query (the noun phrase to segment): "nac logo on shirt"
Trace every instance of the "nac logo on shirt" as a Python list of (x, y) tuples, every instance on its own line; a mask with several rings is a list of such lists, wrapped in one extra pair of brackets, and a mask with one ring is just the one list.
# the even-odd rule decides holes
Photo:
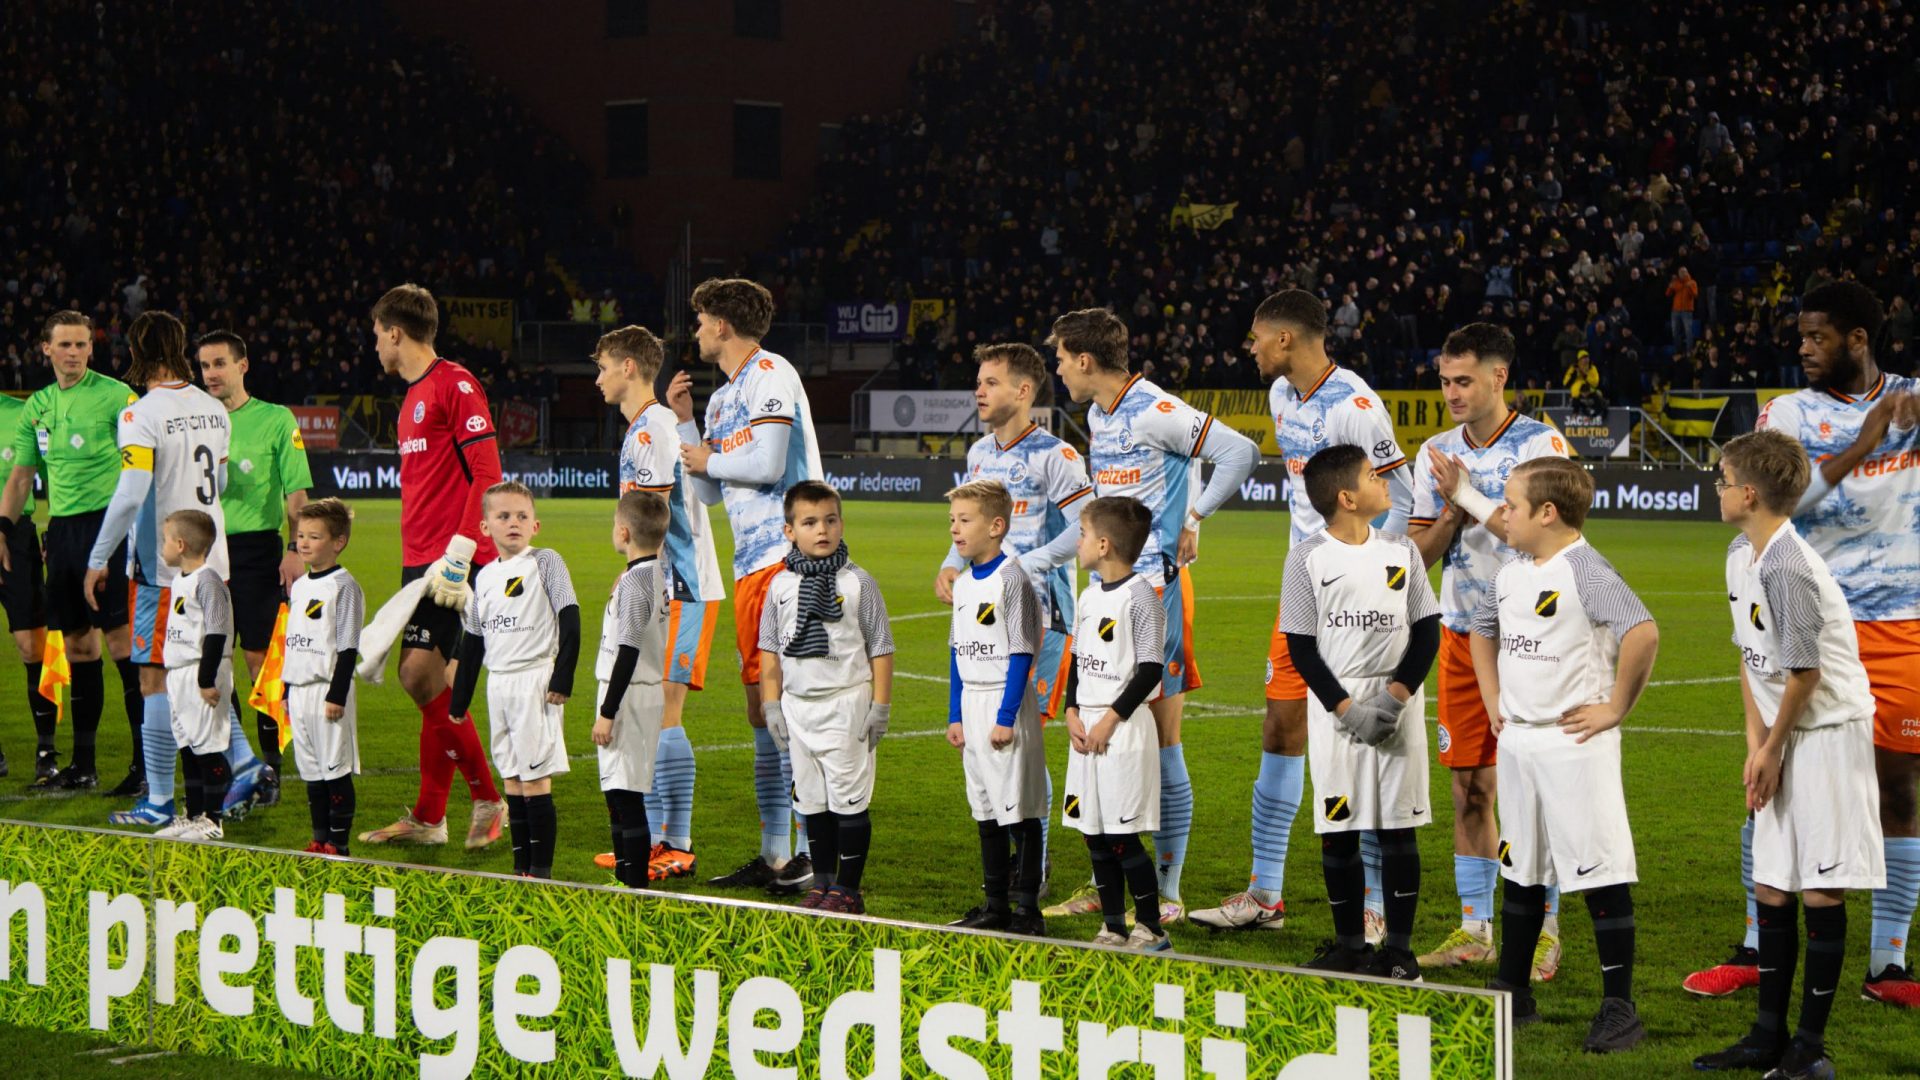
[(1404, 591), (1406, 583), (1407, 570), (1405, 566), (1388, 565), (1385, 569), (1387, 587), (1395, 591)]
[(995, 603), (989, 602), (983, 602), (978, 605), (975, 618), (977, 623), (984, 626), (991, 626), (996, 624), (997, 620)]
[(1542, 590), (1536, 601), (1535, 610), (1536, 614), (1545, 617), (1553, 617), (1557, 612), (1557, 606), (1561, 593), (1556, 590)]
[(174, 599), (172, 607), (174, 615), (184, 615), (185, 611), (185, 606), (184, 597), (179, 597)]
[(324, 601), (317, 599), (309, 601), (305, 606), (304, 611), (305, 615), (310, 619), (317, 620), (321, 618), (324, 612)]
[(1341, 822), (1349, 819), (1352, 815), (1351, 809), (1348, 797), (1344, 795), (1326, 797), (1323, 801), (1325, 819), (1331, 822)]
[(509, 579), (504, 586), (503, 595), (510, 598), (521, 596), (524, 591), (524, 575)]
[(1749, 620), (1752, 626), (1756, 629), (1763, 632), (1767, 629), (1761, 618), (1761, 607), (1757, 602), (1750, 605)]
[(1113, 642), (1117, 623), (1115, 619), (1105, 618), (1100, 621), (1097, 631), (1097, 635), (1101, 641), (1109, 643)]

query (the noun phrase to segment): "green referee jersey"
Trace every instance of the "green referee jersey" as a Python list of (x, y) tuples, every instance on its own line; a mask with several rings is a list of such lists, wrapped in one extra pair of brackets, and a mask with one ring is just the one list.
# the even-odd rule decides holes
[(296, 418), (287, 407), (253, 398), (228, 414), (231, 433), (226, 487), (221, 498), (228, 534), (262, 531), (279, 532), (286, 520), (285, 497), (291, 492), (309, 489), (313, 485), (304, 443)]
[(62, 389), (57, 382), (37, 390), (26, 402), (12, 445), (12, 465), (46, 469), (51, 516), (60, 517), (104, 509), (111, 502), (121, 467), (116, 431), (121, 413), (136, 397), (125, 383), (91, 369), (70, 388)]
[[(0, 393), (0, 482), (4, 481), (19, 455), (15, 448), (20, 429), (18, 425), (25, 412), (25, 399)], [(31, 518), (35, 511), (36, 502), (33, 489), (29, 487), (20, 514), (21, 519)]]

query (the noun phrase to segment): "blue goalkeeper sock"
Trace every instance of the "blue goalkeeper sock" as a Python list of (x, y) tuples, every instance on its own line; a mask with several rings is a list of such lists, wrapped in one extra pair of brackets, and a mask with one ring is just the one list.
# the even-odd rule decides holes
[(1049, 858), (1050, 826), (1055, 795), (1054, 783), (1049, 769), (1044, 771), (1047, 812), (1039, 816), (1041, 848), (1042, 884), (1045, 883), (1045, 873), (1050, 864)]
[(1884, 841), (1887, 886), (1872, 893), (1871, 949), (1868, 970), (1869, 976), (1877, 976), (1892, 965), (1905, 966), (1905, 944), (1920, 895), (1920, 838), (1902, 837), (1886, 837)]
[(172, 729), (168, 697), (164, 693), (143, 696), (142, 744), (148, 788), (147, 801), (157, 805), (167, 803), (175, 799), (175, 779), (178, 760), (178, 749)]
[(696, 771), (693, 749), (683, 727), (674, 727), (661, 731), (656, 761), (654, 789), (663, 805), (663, 816), (655, 834), (655, 842), (662, 840), (681, 850), (691, 850), (691, 827)]
[(1253, 790), (1252, 821), (1252, 890), (1263, 903), (1277, 903), (1282, 899), (1286, 861), (1290, 845), (1290, 833), (1304, 794), (1305, 755), (1283, 755), (1263, 752), (1259, 771)]
[(1182, 746), (1162, 747), (1159, 752), (1161, 777), (1160, 794), (1160, 829), (1153, 834), (1159, 874), (1159, 891), (1161, 896), (1176, 901), (1180, 899), (1180, 880), (1184, 865), (1192, 821), (1194, 800)]
[(1753, 876), (1753, 848), (1754, 820), (1749, 815), (1741, 829), (1741, 849), (1742, 879), (1745, 891), (1746, 925), (1743, 947), (1757, 952), (1759, 945), (1759, 931), (1757, 901)]
[(788, 856), (790, 834), (791, 806), (788, 794), (791, 786), (790, 771), (787, 755), (778, 750), (771, 735), (766, 729), (756, 728), (754, 732), (754, 777), (756, 802), (760, 820), (761, 838), (760, 856), (771, 866), (779, 866)]
[(1365, 884), (1364, 899), (1364, 909), (1374, 912), (1384, 918), (1384, 896), (1382, 890), (1382, 855), (1376, 830), (1365, 830), (1360, 835), (1359, 847), (1363, 865), (1363, 875)]
[(1559, 912), (1560, 902), (1560, 888), (1556, 885), (1547, 886), (1545, 914), (1548, 919), (1556, 919)]
[(1456, 888), (1460, 901), (1462, 925), (1481, 923), (1491, 926), (1494, 909), (1493, 905), (1499, 865), (1495, 859), (1459, 855), (1454, 856)]

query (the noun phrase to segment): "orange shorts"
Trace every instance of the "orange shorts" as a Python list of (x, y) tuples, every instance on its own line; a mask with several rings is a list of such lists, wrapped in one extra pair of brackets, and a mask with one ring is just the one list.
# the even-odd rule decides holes
[(1166, 613), (1166, 631), (1163, 673), (1162, 695), (1169, 697), (1198, 689), (1203, 685), (1194, 652), (1194, 590), (1189, 571), (1185, 566), (1167, 577), (1165, 584), (1156, 589)]
[(1855, 623), (1861, 661), (1866, 670), (1876, 705), (1874, 739), (1876, 747), (1903, 753), (1920, 754), (1920, 620), (1861, 622)]
[(1438, 678), (1438, 757), (1442, 765), (1455, 770), (1496, 765), (1497, 741), (1482, 699), (1471, 656), (1469, 635), (1455, 632), (1443, 626), (1437, 664)]
[(668, 643), (672, 653), (664, 681), (686, 685), (692, 690), (703, 690), (711, 644), (718, 617), (718, 601), (688, 601), (672, 600), (670, 604)]
[(759, 638), (760, 623), (768, 588), (773, 578), (784, 568), (784, 564), (776, 564), (753, 572), (735, 581), (734, 610), (737, 647), (741, 665), (742, 681), (745, 685), (756, 686), (761, 682)]
[(1308, 695), (1309, 689), (1291, 660), (1285, 636), (1281, 631), (1280, 617), (1278, 611), (1271, 638), (1266, 674), (1266, 699), (1272, 701), (1304, 701)]

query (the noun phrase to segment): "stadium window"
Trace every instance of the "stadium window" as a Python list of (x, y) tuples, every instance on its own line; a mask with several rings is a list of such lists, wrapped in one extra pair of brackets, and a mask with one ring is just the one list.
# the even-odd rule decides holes
[(617, 101), (606, 103), (607, 173), (609, 178), (643, 177), (649, 173), (649, 109), (646, 101)]
[(734, 0), (734, 28), (736, 37), (776, 40), (780, 39), (782, 27), (782, 13), (781, 0)]
[(611, 38), (645, 37), (649, 32), (649, 0), (606, 0), (606, 37)]
[(734, 177), (742, 179), (779, 180), (781, 175), (781, 134), (782, 106), (778, 104), (736, 102), (734, 106), (734, 126), (733, 139)]

